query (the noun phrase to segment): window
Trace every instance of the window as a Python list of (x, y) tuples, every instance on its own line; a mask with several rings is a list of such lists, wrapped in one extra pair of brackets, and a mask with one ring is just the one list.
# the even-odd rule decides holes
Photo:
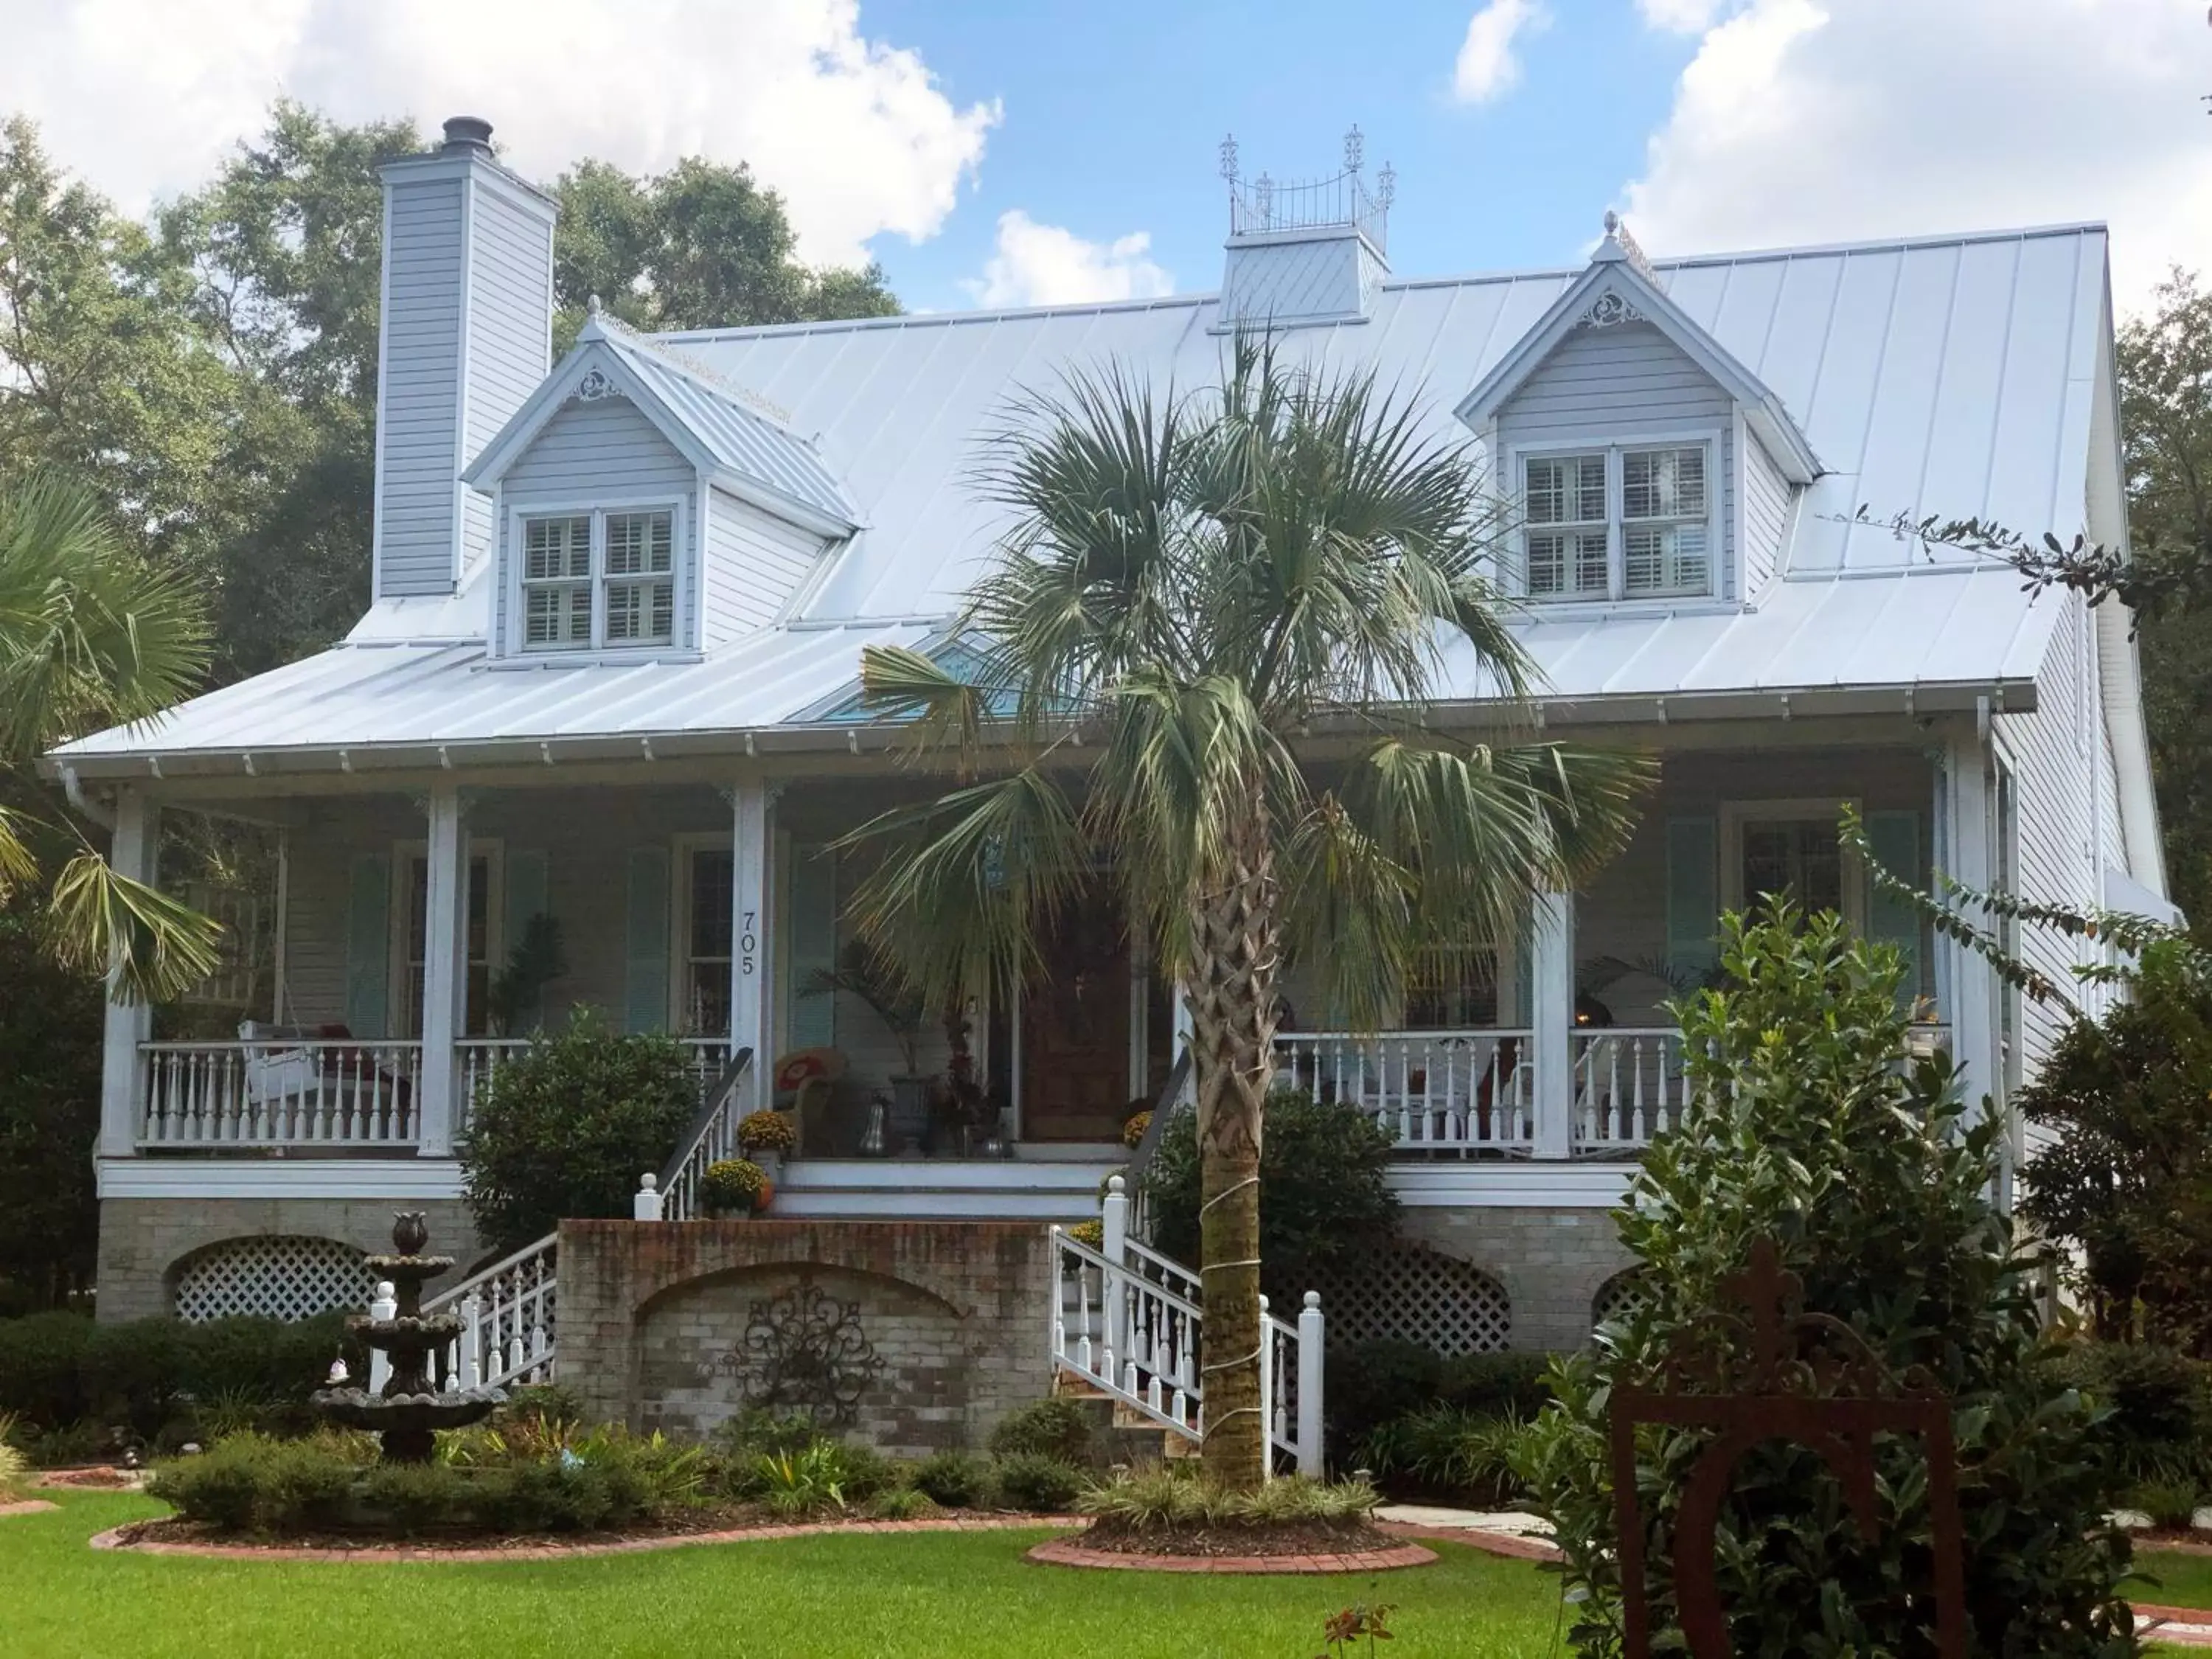
[(1486, 1030), (1500, 1024), (1498, 952), (1490, 946), (1434, 946), (1419, 951), (1412, 965), (1406, 988), (1403, 1025), (1409, 1030)]
[[(467, 981), (462, 1036), (477, 1036), (489, 1033), (489, 986), (498, 943), (493, 936), (495, 858), (489, 850), (471, 850), (468, 879)], [(428, 857), (419, 843), (405, 855), (408, 900), (404, 917), (404, 949), (395, 1003), (400, 1012), (399, 1036), (413, 1040), (422, 1036), (422, 996), (428, 926)]]
[(730, 1030), (734, 885), (733, 854), (729, 845), (690, 846), (684, 854), (684, 905), (680, 915), (681, 927), (678, 1014), (679, 1029), (690, 1034), (726, 1036)]
[(1747, 903), (1756, 903), (1764, 894), (1786, 894), (1807, 913), (1830, 910), (1844, 913), (1844, 861), (1837, 823), (1815, 820), (1746, 821), (1741, 826), (1742, 893)]
[(1531, 598), (1583, 600), (1703, 595), (1712, 592), (1712, 537), (1707, 444), (1619, 448), (1576, 454), (1525, 458), (1522, 463), (1526, 587)]
[(520, 645), (526, 652), (665, 646), (674, 642), (675, 578), (673, 561), (675, 514), (672, 507), (526, 516), (520, 521)]

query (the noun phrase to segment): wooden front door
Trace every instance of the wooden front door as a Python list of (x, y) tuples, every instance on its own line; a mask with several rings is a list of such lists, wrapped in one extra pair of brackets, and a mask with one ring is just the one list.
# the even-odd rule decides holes
[(1050, 978), (1029, 992), (1023, 1003), (1021, 1121), (1023, 1139), (1048, 1142), (1105, 1142), (1117, 1140), (1129, 1100), (1131, 963), (1124, 924), (1109, 902), (1086, 894), (1068, 905), (1053, 924), (1042, 947)]

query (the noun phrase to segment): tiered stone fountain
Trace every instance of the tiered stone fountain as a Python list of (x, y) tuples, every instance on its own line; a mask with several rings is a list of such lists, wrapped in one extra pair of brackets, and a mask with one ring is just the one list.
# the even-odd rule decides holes
[(379, 1432), (386, 1462), (426, 1462), (434, 1455), (435, 1430), (458, 1428), (480, 1420), (505, 1401), (505, 1393), (497, 1388), (439, 1389), (429, 1370), (429, 1357), (459, 1336), (464, 1322), (455, 1315), (423, 1315), (421, 1310), (422, 1283), (453, 1268), (454, 1258), (422, 1255), (428, 1237), (425, 1215), (420, 1212), (399, 1212), (392, 1234), (397, 1254), (369, 1257), (366, 1264), (379, 1280), (391, 1282), (397, 1310), (390, 1319), (356, 1315), (347, 1322), (368, 1346), (389, 1357), (391, 1373), (383, 1389), (375, 1394), (359, 1387), (333, 1387), (315, 1392), (310, 1403), (330, 1423)]

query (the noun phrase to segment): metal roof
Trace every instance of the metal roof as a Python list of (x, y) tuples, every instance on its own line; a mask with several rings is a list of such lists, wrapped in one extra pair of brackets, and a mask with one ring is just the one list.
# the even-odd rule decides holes
[[(2084, 524), (2093, 396), (2107, 340), (2104, 228), (2076, 227), (1653, 262), (1668, 298), (1778, 398), (1829, 471), (1803, 491), (1781, 579), (1745, 608), (1705, 601), (1669, 611), (1528, 613), (1519, 624), (1558, 701), (1883, 687), (2029, 685), (2061, 605), (2030, 599), (2011, 573), (1913, 549), (1853, 513), (1978, 516), (2069, 538)], [(1159, 382), (1190, 387), (1217, 379), (1224, 348), (1212, 295), (1127, 304), (915, 316), (639, 338), (603, 329), (601, 343), (732, 459), (795, 494), (863, 526), (831, 560), (799, 625), (732, 643), (702, 661), (645, 665), (495, 665), (481, 644), (391, 645), (398, 619), (366, 618), (354, 644), (185, 704), (155, 721), (65, 745), (61, 761), (180, 752), (744, 731), (803, 721), (852, 683), (865, 642), (919, 642), (951, 611), (999, 526), (968, 480), (980, 448), (1023, 392), (1048, 391), (1067, 369), (1113, 359)], [(1438, 430), (1456, 433), (1449, 410), (1537, 323), (1580, 270), (1384, 283), (1370, 320), (1301, 328), (1282, 337), (1291, 357), (1373, 366), (1385, 381), (1419, 390)], [(1481, 696), (1464, 656), (1446, 652), (1446, 696)], [(439, 614), (441, 628), (466, 609), (458, 599)]]

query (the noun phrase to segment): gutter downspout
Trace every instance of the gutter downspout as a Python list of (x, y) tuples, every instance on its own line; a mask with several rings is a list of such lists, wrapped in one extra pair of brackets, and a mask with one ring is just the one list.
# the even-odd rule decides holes
[(92, 801), (83, 792), (77, 771), (73, 766), (64, 766), (59, 769), (65, 796), (73, 809), (100, 827), (112, 832), (116, 827), (117, 821), (113, 811)]
[(2130, 633), (2129, 614), (2116, 599), (2094, 608), (2104, 714), (2107, 735), (2113, 749), (2123, 836), (2130, 873), (2160, 896), (2168, 896), (2166, 868), (2157, 830), (2157, 816), (2146, 728), (2143, 721), (2136, 643)]

